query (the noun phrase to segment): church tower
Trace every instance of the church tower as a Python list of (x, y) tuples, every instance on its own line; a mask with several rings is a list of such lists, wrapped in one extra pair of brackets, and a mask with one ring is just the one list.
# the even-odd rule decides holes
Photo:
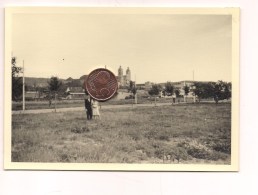
[(126, 83), (129, 84), (131, 80), (131, 72), (129, 68), (130, 67), (127, 67), (126, 74)]
[(126, 71), (126, 80), (129, 81), (131, 80), (131, 72), (129, 68), (129, 66)]
[(121, 66), (120, 66), (118, 70), (118, 80), (122, 86), (123, 84), (124, 86), (123, 77), (123, 70)]

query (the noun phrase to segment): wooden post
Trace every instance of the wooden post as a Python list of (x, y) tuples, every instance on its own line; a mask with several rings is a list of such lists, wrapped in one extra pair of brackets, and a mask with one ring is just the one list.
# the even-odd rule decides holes
[[(194, 104), (196, 101), (196, 99), (195, 92), (193, 92), (194, 97), (193, 98)], [(194, 82), (194, 69), (193, 71), (193, 84)], [(193, 90), (195, 90), (195, 85), (194, 83)]]
[(25, 76), (24, 73), (25, 75), (24, 70), (24, 59), (23, 61), (23, 112), (25, 109)]
[(54, 101), (55, 107), (55, 113), (56, 111), (56, 91), (55, 94), (55, 101), (54, 99), (55, 103)]
[(195, 92), (196, 86), (193, 86), (193, 100), (195, 104), (196, 102), (196, 96)]
[(135, 76), (135, 81), (134, 86), (136, 91), (135, 92), (134, 99), (135, 97), (135, 104), (137, 104), (137, 95), (136, 82), (136, 74)]

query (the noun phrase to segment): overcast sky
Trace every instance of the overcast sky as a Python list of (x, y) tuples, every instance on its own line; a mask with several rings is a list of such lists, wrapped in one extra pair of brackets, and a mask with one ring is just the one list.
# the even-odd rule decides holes
[(127, 67), (131, 68), (132, 80), (136, 79), (137, 83), (142, 83), (146, 81), (159, 82), (189, 80), (193, 80), (193, 72), (194, 70), (195, 80), (204, 81), (215, 81), (220, 80), (231, 81), (231, 50), (232, 28), (230, 15), (151, 15), (137, 14), (129, 15), (125, 14), (115, 15), (111, 14), (105, 15), (97, 14), (15, 14), (13, 18), (12, 45), (12, 55), (17, 57), (18, 65), (22, 66), (22, 60), (25, 60), (25, 75), (33, 77), (46, 77), (57, 76), (65, 79), (69, 77), (78, 78), (96, 67), (104, 67), (105, 65), (117, 75), (117, 70), (121, 64), (125, 72)]

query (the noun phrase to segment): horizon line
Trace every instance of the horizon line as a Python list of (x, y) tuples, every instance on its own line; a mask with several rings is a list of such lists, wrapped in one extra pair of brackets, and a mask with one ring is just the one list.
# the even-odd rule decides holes
[[(213, 80), (214, 81), (208, 80), (210, 81), (206, 80), (193, 80), (190, 79), (186, 80), (181, 80), (173, 81), (169, 80), (160, 82), (147, 81), (141, 82), (137, 84), (143, 84), (147, 82), (154, 83), (154, 84), (159, 83), (176, 82), (182, 82), (186, 81), (193, 82), (215, 82), (220, 81), (229, 82), (233, 82), (231, 81), (219, 79), (215, 81)], [(28, 76), (26, 77), (25, 75), (25, 78), (29, 78), (44, 79), (50, 79), (52, 77), (56, 77), (56, 76), (44, 77), (36, 77)], [(74, 78), (70, 77), (66, 78), (62, 78), (57, 76), (59, 79), (64, 80), (68, 80), (66, 79), (72, 78), (74, 80), (82, 80), (79, 78)], [(86, 75), (83, 75), (80, 77), (84, 76), (88, 76)], [(133, 81), (135, 80), (130, 80)]]

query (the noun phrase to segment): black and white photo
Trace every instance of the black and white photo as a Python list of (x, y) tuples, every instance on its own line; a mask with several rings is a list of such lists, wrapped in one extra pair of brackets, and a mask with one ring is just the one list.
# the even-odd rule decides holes
[[(239, 82), (239, 10), (235, 8), (74, 8), (37, 8), (6, 8), (5, 84), (5, 168), (10, 169), (118, 170), (169, 171), (238, 171)], [(107, 69), (114, 74), (118, 87), (112, 98), (105, 101), (98, 101), (88, 93), (85, 84), (91, 71), (98, 68)]]

